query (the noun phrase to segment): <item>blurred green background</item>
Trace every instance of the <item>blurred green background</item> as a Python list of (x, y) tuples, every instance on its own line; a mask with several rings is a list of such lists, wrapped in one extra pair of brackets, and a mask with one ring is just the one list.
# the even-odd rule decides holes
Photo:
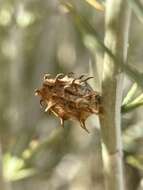
[[(60, 128), (60, 121), (52, 115), (48, 115), (40, 108), (39, 99), (34, 96), (34, 90), (41, 86), (44, 73), (50, 73), (54, 76), (58, 73), (62, 72), (66, 73), (73, 72), (78, 75), (83, 74), (95, 75), (96, 79), (91, 84), (95, 90), (100, 91), (101, 87), (102, 61), (103, 53), (95, 39), (94, 35), (90, 34), (88, 25), (78, 22), (78, 17), (82, 16), (86, 18), (86, 22), (96, 30), (100, 39), (104, 42), (104, 11), (97, 10), (85, 0), (72, 0), (70, 2), (77, 11), (79, 15), (75, 18), (66, 7), (61, 4), (58, 0), (47, 0), (43, 1), (39, 0), (0, 0), (0, 74), (1, 78), (0, 83), (0, 183), (0, 190), (90, 190), (94, 189), (99, 190), (103, 190), (103, 176), (100, 139), (100, 134), (98, 118), (95, 116), (89, 118), (86, 123), (90, 133), (89, 135), (80, 127), (78, 122), (66, 122), (65, 129)], [(127, 185), (127, 190), (143, 190), (143, 117), (142, 119), (143, 107), (138, 108), (123, 114), (122, 123), (125, 173)], [(133, 9), (129, 36), (128, 63), (140, 71), (143, 70), (142, 59), (143, 61), (143, 50), (142, 35), (143, 31), (142, 18), (142, 1), (138, 1), (141, 5), (138, 7), (130, 0), (130, 4)], [(124, 88), (124, 97), (131, 87), (133, 82), (125, 75)], [(134, 96), (136, 97), (141, 94), (141, 90), (136, 87)], [(99, 1), (103, 6), (105, 2)]]

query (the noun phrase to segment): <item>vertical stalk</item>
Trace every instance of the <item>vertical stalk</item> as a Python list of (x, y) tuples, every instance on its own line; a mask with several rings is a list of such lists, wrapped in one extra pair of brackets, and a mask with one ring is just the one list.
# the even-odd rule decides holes
[[(101, 131), (102, 140), (104, 145), (102, 150), (104, 173), (105, 171), (105, 185), (107, 190), (123, 190), (124, 188), (123, 174), (122, 153), (121, 127), (121, 114), (120, 110), (121, 108), (123, 80), (123, 71), (115, 61), (105, 51), (104, 60), (102, 85), (103, 104), (104, 110), (104, 115), (100, 117)], [(130, 10), (127, 4), (126, 0), (106, 0), (105, 27), (105, 44), (117, 58), (125, 62), (127, 56), (128, 34), (130, 15)]]
[(5, 187), (5, 183), (3, 175), (3, 165), (2, 156), (1, 143), (0, 145), (0, 188), (4, 190), (7, 189)]

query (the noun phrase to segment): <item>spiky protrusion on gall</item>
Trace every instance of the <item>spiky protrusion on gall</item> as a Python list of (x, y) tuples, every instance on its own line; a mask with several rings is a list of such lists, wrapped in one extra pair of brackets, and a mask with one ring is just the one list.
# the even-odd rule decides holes
[(53, 78), (50, 74), (45, 74), (44, 77), (43, 81), (42, 88), (35, 91), (35, 95), (41, 96), (40, 97), (40, 103), (42, 107), (45, 107), (45, 112), (51, 112), (59, 118), (60, 118), (61, 124), (64, 128), (64, 121), (70, 119), (74, 119), (79, 121), (82, 128), (89, 132), (85, 125), (85, 122), (88, 117), (92, 114), (100, 114), (102, 111), (101, 99), (101, 95), (97, 92), (93, 90), (89, 84), (86, 81), (94, 77), (85, 77), (85, 75), (82, 75), (78, 77), (75, 77), (73, 73), (69, 73), (68, 75), (61, 74), (57, 74), (57, 76)]

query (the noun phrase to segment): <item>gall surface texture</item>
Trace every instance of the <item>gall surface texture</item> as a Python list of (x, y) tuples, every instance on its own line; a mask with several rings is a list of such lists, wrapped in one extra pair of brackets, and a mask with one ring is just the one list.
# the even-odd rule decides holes
[(80, 126), (88, 132), (89, 132), (85, 124), (86, 119), (92, 114), (98, 114), (102, 113), (102, 98), (100, 94), (92, 89), (90, 85), (86, 81), (94, 77), (87, 77), (84, 75), (77, 77), (72, 73), (65, 75), (61, 73), (54, 77), (53, 77), (49, 74), (45, 74), (44, 76), (43, 83), (41, 88), (35, 91), (35, 95), (41, 96), (40, 97), (40, 102), (41, 106), (45, 108), (45, 112), (53, 113), (55, 115), (59, 118), (60, 118), (61, 126), (64, 127), (64, 121), (67, 120), (72, 119), (77, 120), (80, 122)]

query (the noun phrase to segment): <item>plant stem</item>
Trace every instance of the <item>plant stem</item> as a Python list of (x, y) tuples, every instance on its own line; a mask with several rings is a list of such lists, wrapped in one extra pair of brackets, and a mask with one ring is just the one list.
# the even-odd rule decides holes
[(0, 145), (0, 187), (4, 190), (5, 190), (5, 184), (3, 174), (3, 170), (2, 157), (1, 144)]
[[(104, 147), (102, 152), (103, 158), (103, 165), (105, 173), (105, 184), (107, 190), (123, 190), (124, 188), (123, 174), (122, 157), (122, 151), (121, 128), (121, 114), (120, 112), (122, 99), (123, 77), (123, 69), (119, 65), (115, 63), (115, 59), (112, 59), (110, 55), (105, 52), (104, 60), (103, 73), (102, 87), (103, 103), (104, 112), (102, 116), (100, 116), (101, 132), (102, 139)], [(106, 0), (106, 8), (105, 21), (106, 25), (105, 32), (105, 44), (110, 50), (116, 58), (124, 62), (126, 61), (127, 53), (128, 38), (128, 34), (130, 19), (130, 10), (125, 0)]]

